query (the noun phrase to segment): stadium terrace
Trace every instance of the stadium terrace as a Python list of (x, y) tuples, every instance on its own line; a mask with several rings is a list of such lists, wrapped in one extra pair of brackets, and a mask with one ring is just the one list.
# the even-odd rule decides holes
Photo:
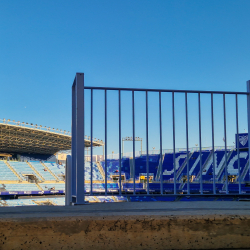
[[(85, 185), (86, 197), (86, 201), (93, 202), (108, 202), (127, 201), (129, 196), (129, 201), (141, 201), (170, 200), (174, 201), (176, 197), (166, 197), (158, 196), (161, 194), (160, 171), (160, 154), (149, 154), (149, 188), (151, 196), (144, 196), (147, 192), (147, 176), (146, 172), (147, 162), (146, 155), (136, 156), (134, 168), (132, 157), (122, 157), (122, 168), (121, 170), (122, 182), (121, 188), (119, 185), (119, 159), (107, 159), (107, 164), (108, 182), (107, 186), (109, 195), (105, 197), (105, 161), (93, 161), (92, 168), (88, 156), (86, 156), (85, 169)], [(65, 194), (65, 165), (59, 163), (44, 161), (28, 161), (0, 160), (0, 197), (4, 198), (0, 203), (1, 206), (14, 205), (43, 205), (48, 203), (52, 205), (64, 205), (64, 199), (59, 196)], [(196, 148), (192, 148), (188, 154), (184, 151), (176, 149), (175, 160), (172, 152), (165, 153), (162, 166), (163, 176), (162, 188), (164, 194), (173, 194), (175, 189), (178, 194), (187, 194), (187, 157), (189, 157), (190, 170), (189, 174), (190, 182), (190, 190), (191, 194), (200, 194), (200, 179), (202, 174), (203, 182), (203, 190), (204, 194), (213, 195), (213, 187), (212, 174), (213, 162), (211, 150), (207, 148), (202, 151), (202, 155), (203, 169), (201, 174), (199, 165), (200, 161), (199, 152)], [(241, 180), (240, 186), (242, 195), (246, 195), (250, 193), (249, 176), (249, 168), (248, 151), (240, 151), (240, 162), (241, 166), (239, 175), (238, 171), (237, 152), (235, 148), (228, 149), (228, 160), (226, 164), (225, 159), (225, 151), (220, 147), (215, 149), (216, 167), (216, 194), (226, 194), (225, 175), (225, 168), (227, 165), (229, 182), (228, 188), (230, 194), (235, 195), (239, 194), (239, 176)], [(30, 196), (46, 196), (46, 198), (42, 199), (32, 198), (23, 200), (10, 200), (9, 197)], [(173, 164), (175, 161), (177, 172), (177, 179), (175, 184), (173, 180)], [(91, 169), (92, 171), (92, 190), (93, 194), (90, 196), (91, 184)], [(57, 195), (59, 198), (49, 198), (49, 195)], [(219, 198), (211, 195), (210, 199), (215, 200)], [(133, 181), (133, 175), (135, 172), (135, 187)], [(192, 200), (192, 198), (183, 197), (181, 200), (187, 199)], [(118, 196), (120, 190), (122, 195)], [(136, 192), (134, 196), (134, 187)], [(205, 200), (209, 198), (201, 198)]]

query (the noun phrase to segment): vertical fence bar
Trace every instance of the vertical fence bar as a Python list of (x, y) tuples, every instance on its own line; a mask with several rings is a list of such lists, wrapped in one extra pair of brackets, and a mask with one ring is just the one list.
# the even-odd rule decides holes
[(187, 158), (187, 193), (190, 194), (190, 188), (189, 173), (189, 148), (188, 133), (188, 107), (187, 92), (185, 92), (185, 105), (186, 121), (186, 142)]
[(105, 88), (105, 196), (107, 196), (107, 91)]
[(91, 174), (90, 193), (92, 196), (93, 192), (93, 158), (92, 160), (93, 156), (93, 89), (91, 89), (91, 162), (90, 160), (91, 166)]
[(121, 182), (121, 162), (122, 164), (121, 155), (121, 96), (120, 89), (118, 93), (119, 97), (119, 101), (118, 99), (119, 103), (119, 195), (121, 195), (121, 191), (122, 187)]
[(214, 116), (213, 101), (213, 93), (211, 93), (211, 118), (212, 134), (212, 146), (213, 162), (213, 193), (216, 194), (215, 176), (215, 166), (216, 168), (215, 161), (214, 146)]
[(124, 157), (124, 142), (122, 138), (122, 157)]
[(147, 177), (147, 193), (149, 196), (149, 158), (148, 143), (148, 91), (146, 91), (146, 161)]
[(247, 93), (248, 91), (247, 100), (247, 110), (248, 126), (248, 151), (249, 167), (249, 172), (250, 170), (250, 145), (249, 141), (250, 135), (250, 80), (248, 80), (247, 83)]
[[(71, 152), (72, 158), (72, 184), (71, 182), (72, 188), (72, 195), (77, 196), (76, 195), (76, 77), (75, 79), (72, 88), (72, 134), (71, 141), (72, 147), (71, 145), (72, 154)], [(72, 202), (72, 196), (70, 198)]]
[(134, 102), (134, 91), (132, 91), (132, 117), (133, 129), (132, 127), (133, 131), (133, 194), (137, 193), (136, 192), (135, 187), (135, 117)]
[(65, 178), (65, 206), (70, 206), (72, 203), (72, 157), (71, 155), (67, 155), (66, 161)]
[(84, 122), (84, 74), (82, 73), (77, 73), (76, 76), (76, 204), (84, 204), (85, 202), (85, 171), (84, 173), (85, 167), (85, 149)]
[(177, 192), (176, 189), (176, 169), (175, 154), (175, 111), (174, 96), (174, 92), (172, 92), (172, 114), (173, 130), (173, 161), (174, 177), (174, 192), (175, 196)]
[(236, 138), (237, 142), (235, 144), (237, 148), (238, 166), (238, 174), (239, 190), (239, 194), (241, 194), (241, 181), (240, 166), (240, 161), (239, 146), (239, 134), (238, 113), (238, 96), (237, 94), (235, 95), (236, 99)]
[(223, 94), (223, 103), (224, 119), (224, 134), (225, 150), (225, 170), (226, 186), (226, 194), (228, 194), (228, 178), (227, 163), (227, 142), (226, 127), (226, 107), (225, 94)]
[(199, 120), (199, 148), (200, 164), (200, 193), (203, 194), (203, 178), (202, 173), (203, 175), (202, 162), (202, 148), (201, 131), (201, 108), (200, 97), (200, 93), (198, 93), (198, 104)]
[(163, 178), (162, 174), (163, 176), (162, 166), (163, 162), (162, 149), (162, 120), (161, 103), (161, 92), (159, 92), (159, 118), (160, 134), (160, 184), (161, 196), (163, 193)]

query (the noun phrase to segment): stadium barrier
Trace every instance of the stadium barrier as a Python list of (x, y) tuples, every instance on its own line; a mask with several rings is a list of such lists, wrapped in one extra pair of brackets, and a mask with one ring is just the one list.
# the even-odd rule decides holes
[[(93, 150), (93, 93), (96, 89), (104, 91), (104, 99), (105, 121), (104, 125), (105, 131), (104, 157), (105, 165), (105, 177), (104, 181), (105, 195), (108, 195), (107, 158), (108, 160), (107, 147), (107, 91), (118, 91), (119, 127), (119, 188), (121, 186), (122, 143), (121, 130), (121, 91), (129, 91), (132, 95), (132, 106), (133, 146), (133, 157), (132, 155), (133, 166), (135, 166), (135, 161), (136, 154), (135, 149), (135, 109), (134, 105), (135, 97), (135, 92), (144, 92), (146, 99), (145, 103), (146, 113), (146, 167), (147, 171), (146, 175), (146, 194), (142, 194), (145, 196), (151, 195), (149, 191), (149, 164), (148, 127), (148, 92), (154, 92), (159, 94), (159, 120), (160, 148), (159, 152), (160, 156), (159, 174), (160, 186), (160, 195), (164, 195), (163, 188), (163, 175), (162, 166), (163, 160), (162, 137), (162, 103), (161, 98), (162, 94), (167, 92), (172, 94), (172, 122), (173, 158), (175, 159), (176, 150), (175, 143), (175, 93), (185, 93), (185, 104), (186, 152), (190, 152), (189, 143), (189, 139), (188, 102), (188, 94), (197, 94), (198, 98), (199, 140), (200, 173), (203, 173), (201, 156), (203, 147), (201, 141), (201, 94), (209, 94), (211, 98), (211, 113), (212, 143), (211, 151), (213, 162), (213, 166), (215, 166), (214, 123), (214, 95), (221, 95), (223, 99), (224, 142), (225, 158), (226, 166), (224, 171), (225, 177), (225, 193), (222, 195), (228, 194), (228, 177), (227, 166), (228, 154), (227, 138), (226, 115), (226, 95), (231, 95), (235, 96), (236, 120), (236, 134), (239, 135), (238, 95), (245, 95), (247, 99), (248, 127), (248, 137), (250, 129), (250, 81), (247, 81), (247, 92), (210, 91), (186, 90), (150, 89), (137, 88), (93, 87), (88, 87), (84, 86), (84, 73), (77, 73), (72, 86), (72, 144), (71, 177), (65, 184), (71, 186), (71, 190), (69, 196), (69, 200), (75, 204), (85, 204), (85, 195), (93, 195), (93, 166), (92, 162)], [(84, 122), (85, 117), (84, 110), (84, 89), (91, 90), (90, 117), (90, 156), (90, 164), (91, 168), (90, 175), (90, 192), (86, 194), (85, 187), (84, 173), (85, 167), (85, 145)], [(190, 192), (189, 159), (189, 154), (187, 154), (186, 164), (187, 168), (187, 195), (192, 195)], [(173, 162), (174, 179), (173, 177), (174, 189), (173, 195), (177, 195), (177, 172), (175, 160)], [(213, 194), (217, 194), (216, 189), (216, 182), (215, 167), (213, 167)], [(239, 139), (236, 144), (238, 159), (238, 170), (240, 174), (240, 164)], [(136, 193), (135, 167), (133, 169), (133, 195), (137, 194)], [(204, 195), (203, 188), (203, 181), (202, 174), (200, 174), (199, 183), (200, 181), (200, 195)], [(239, 173), (238, 182), (239, 194), (241, 194), (241, 178)], [(118, 193), (113, 195), (122, 195), (120, 188)], [(66, 185), (66, 194), (68, 189)], [(250, 150), (248, 147), (248, 155)]]
[(5, 196), (22, 195), (45, 195), (60, 194), (64, 194), (65, 192), (65, 190), (46, 190), (44, 191), (6, 191), (0, 192), (0, 196)]

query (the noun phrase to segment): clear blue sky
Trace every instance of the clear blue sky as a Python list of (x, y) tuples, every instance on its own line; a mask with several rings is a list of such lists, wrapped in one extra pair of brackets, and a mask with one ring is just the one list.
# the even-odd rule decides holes
[[(140, 87), (151, 88), (188, 89), (246, 91), (246, 86), (245, 82), (250, 79), (250, 1), (210, 1), (138, 1), (62, 1), (16, 1), (1, 0), (0, 5), (0, 70), (1, 96), (0, 100), (1, 114), (0, 118), (8, 118), (12, 120), (34, 123), (67, 130), (71, 130), (71, 86), (76, 72), (85, 72), (85, 85), (92, 86)], [(156, 102), (150, 105), (151, 123), (151, 128), (158, 128), (156, 96), (152, 95), (152, 100)], [(137, 135), (145, 138), (143, 126), (138, 112), (143, 109), (142, 97), (138, 97)], [(124, 106), (124, 136), (131, 136), (126, 117), (131, 117), (131, 113)], [(164, 114), (165, 138), (167, 138), (169, 120), (167, 114), (167, 106), (163, 110)], [(242, 110), (242, 120), (241, 133), (246, 128), (245, 123), (246, 117)], [(103, 140), (103, 134), (97, 125), (95, 136)], [(152, 136), (150, 147), (157, 146), (158, 141)], [(180, 124), (180, 132), (185, 128), (182, 120), (177, 118)], [(218, 132), (218, 145), (223, 144), (221, 140), (221, 132)], [(181, 132), (178, 146), (184, 146)], [(165, 148), (172, 147), (165, 139), (164, 144)], [(206, 132), (204, 138), (204, 145), (211, 145), (206, 139)], [(197, 139), (191, 140), (191, 146), (197, 143)], [(164, 98), (165, 105), (169, 105), (168, 99)], [(204, 126), (209, 125), (204, 116)], [(195, 104), (190, 103), (190, 107), (196, 109)], [(178, 109), (180, 116), (185, 113)], [(141, 112), (142, 120), (145, 114)], [(125, 104), (128, 97), (124, 97)], [(191, 112), (190, 119), (194, 119)], [(104, 119), (98, 117), (97, 121)], [(115, 114), (115, 110), (109, 113)], [(112, 125), (108, 128), (112, 131)]]

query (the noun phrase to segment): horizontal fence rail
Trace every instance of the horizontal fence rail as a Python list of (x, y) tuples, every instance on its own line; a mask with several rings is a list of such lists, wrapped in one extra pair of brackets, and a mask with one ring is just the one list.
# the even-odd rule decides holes
[[(241, 153), (239, 146), (239, 123), (238, 100), (239, 95), (243, 95), (247, 97), (248, 132), (250, 129), (249, 115), (250, 111), (250, 81), (247, 82), (247, 92), (209, 91), (185, 90), (149, 89), (139, 88), (91, 87), (84, 86), (84, 73), (77, 73), (72, 88), (72, 177), (70, 181), (72, 202), (76, 204), (85, 204), (85, 196), (112, 195), (112, 196), (131, 195), (141, 195), (145, 196), (156, 195), (210, 195), (229, 194), (229, 185), (234, 184), (238, 186), (237, 194), (243, 194), (242, 189), (242, 175), (243, 170), (240, 165)], [(93, 119), (93, 95), (95, 90), (100, 90), (104, 91), (104, 136), (103, 146), (104, 150), (104, 159), (95, 166), (103, 177), (102, 181), (98, 180), (94, 181), (93, 174), (93, 128), (94, 124)], [(118, 98), (117, 106), (118, 110), (118, 128), (119, 150), (118, 154), (108, 154), (108, 137), (107, 92), (116, 90)], [(145, 108), (146, 146), (144, 151), (135, 151), (135, 145), (136, 141), (142, 142), (141, 138), (135, 136), (135, 122), (136, 118), (135, 111), (135, 92), (145, 92)], [(158, 133), (159, 131), (159, 150), (149, 150), (149, 101), (148, 94), (151, 92), (158, 92), (159, 122)], [(162, 112), (162, 93), (166, 92), (171, 93), (172, 103), (171, 111), (172, 119), (172, 149), (164, 150), (162, 144), (163, 139)], [(186, 148), (180, 149), (176, 149), (176, 116), (175, 97), (177, 93), (184, 93), (185, 97), (185, 134)], [(121, 119), (122, 112), (121, 107), (121, 92), (130, 90), (132, 99), (132, 136), (125, 139), (122, 138)], [(202, 147), (202, 126), (201, 119), (202, 115), (201, 104), (202, 94), (210, 95), (210, 101), (211, 114), (205, 114), (210, 115), (211, 121), (211, 147)], [(197, 105), (198, 109), (198, 129), (199, 145), (192, 147), (189, 146), (189, 132), (190, 128), (189, 113), (189, 94), (197, 94), (198, 101)], [(231, 95), (235, 96), (235, 105), (236, 131), (234, 131), (238, 138), (235, 142), (235, 146), (227, 146), (227, 139), (226, 102), (226, 95)], [(215, 147), (215, 138), (214, 95), (222, 96), (224, 146)], [(84, 101), (84, 90), (90, 90), (90, 150), (88, 155), (85, 155), (85, 126)], [(236, 159), (238, 166), (236, 181), (229, 181), (228, 170), (228, 165), (232, 152), (237, 152)], [(117, 159), (117, 181), (110, 180), (108, 170), (108, 161)], [(146, 172), (136, 176), (136, 161), (137, 157), (141, 157), (146, 160)], [(125, 181), (122, 177), (122, 167), (124, 159), (130, 162), (131, 172), (130, 179)], [(159, 162), (157, 166), (157, 174), (150, 173), (150, 160), (152, 155), (159, 155)], [(171, 162), (173, 162), (172, 171), (163, 167), (164, 159), (168, 154), (172, 154), (173, 158)], [(132, 140), (132, 153), (123, 153), (123, 142)], [(212, 165), (211, 180), (203, 180), (203, 175)], [(219, 166), (217, 166), (216, 159), (216, 154), (221, 151), (225, 151)], [(90, 159), (89, 173), (86, 173), (86, 157)], [(185, 159), (180, 167), (177, 157), (180, 157), (180, 152)], [(155, 184), (159, 185), (159, 189), (157, 192), (149, 187)], [(192, 186), (199, 185), (198, 192), (193, 192)], [(249, 148), (244, 151), (244, 157), (249, 155)], [(249, 163), (245, 166), (244, 171), (249, 171)], [(85, 180), (85, 174), (90, 175), (90, 180)], [(204, 151), (208, 155), (206, 159), (203, 159)], [(209, 184), (211, 188), (209, 192), (205, 186)], [(130, 188), (123, 188), (125, 184), (129, 184)], [(194, 175), (193, 172), (196, 167), (198, 172)], [(198, 153), (197, 158), (191, 156)], [(194, 165), (189, 165), (192, 159)], [(139, 178), (141, 177), (145, 178), (143, 182)], [(218, 184), (222, 190), (217, 189)], [(220, 166), (220, 171), (216, 168)], [(168, 186), (172, 186), (170, 191)], [(164, 178), (168, 175), (169, 179)]]
[(208, 91), (190, 90), (180, 90), (162, 89), (153, 89), (135, 88), (125, 88), (107, 87), (95, 87), (85, 86), (84, 89), (95, 90), (106, 90), (125, 91), (134, 91), (153, 92), (157, 92), (182, 93), (195, 93), (214, 94), (231, 94), (236, 95), (234, 94), (244, 95), (248, 95), (248, 92), (240, 92), (222, 91)]

